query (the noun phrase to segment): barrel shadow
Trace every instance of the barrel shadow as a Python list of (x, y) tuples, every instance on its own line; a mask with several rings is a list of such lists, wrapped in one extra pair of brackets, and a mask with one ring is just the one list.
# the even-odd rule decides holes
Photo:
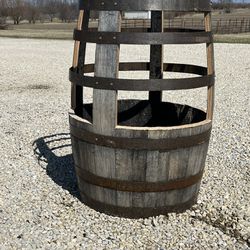
[(80, 195), (77, 184), (76, 174), (75, 174), (73, 158), (71, 148), (70, 133), (60, 133), (38, 138), (34, 141), (33, 146), (34, 153), (40, 166), (45, 169), (48, 176), (58, 185), (69, 192), (70, 194), (79, 199), (80, 199)]

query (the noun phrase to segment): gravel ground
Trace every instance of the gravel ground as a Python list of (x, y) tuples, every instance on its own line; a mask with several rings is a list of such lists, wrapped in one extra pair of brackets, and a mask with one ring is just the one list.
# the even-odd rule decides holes
[[(190, 210), (182, 214), (172, 214), (146, 219), (134, 220), (111, 217), (94, 211), (80, 202), (74, 174), (69, 136), (68, 115), (70, 99), (70, 85), (68, 81), (68, 68), (71, 63), (73, 45), (71, 41), (36, 40), (0, 38), (0, 99), (0, 135), (1, 139), (0, 150), (0, 249), (149, 249), (236, 249), (243, 250), (250, 249), (249, 143), (250, 133), (249, 109), (250, 45), (226, 44), (216, 44), (217, 93), (214, 126), (205, 174), (202, 184), (198, 204)], [(194, 46), (165, 46), (165, 61), (205, 64), (205, 45)], [(206, 90), (169, 92), (164, 95), (164, 99), (204, 107), (206, 98)], [(145, 46), (139, 47), (136, 52), (131, 46), (121, 48), (122, 60), (149, 60), (149, 49)], [(93, 61), (94, 47), (90, 46), (88, 50), (88, 62)], [(91, 90), (85, 92), (87, 101), (91, 101)], [(121, 93), (121, 97), (132, 97), (133, 93)], [(144, 76), (142, 71), (139, 77)]]

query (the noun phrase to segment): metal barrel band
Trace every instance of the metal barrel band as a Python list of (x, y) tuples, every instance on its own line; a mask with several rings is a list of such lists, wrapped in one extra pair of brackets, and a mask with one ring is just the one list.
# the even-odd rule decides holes
[(212, 130), (210, 129), (200, 134), (190, 136), (182, 137), (161, 139), (139, 138), (131, 138), (121, 137), (107, 136), (93, 133), (89, 131), (76, 127), (71, 124), (70, 129), (71, 135), (78, 139), (91, 144), (112, 148), (124, 149), (139, 150), (159, 151), (164, 152), (183, 148), (187, 148), (203, 144), (209, 141), (210, 135)]
[(180, 179), (163, 182), (156, 182), (130, 181), (114, 179), (106, 178), (96, 175), (75, 165), (76, 172), (79, 178), (84, 181), (90, 184), (101, 187), (125, 192), (136, 192), (140, 193), (153, 192), (166, 192), (166, 191), (182, 189), (192, 186), (196, 184), (201, 180), (203, 175), (203, 171), (195, 175)]
[[(164, 71), (177, 72), (188, 73), (202, 75), (199, 77), (171, 79), (126, 79), (112, 78), (89, 76), (79, 74), (75, 68), (71, 68), (69, 72), (69, 80), (76, 85), (81, 86), (90, 87), (96, 89), (121, 90), (146, 91), (155, 91), (172, 90), (189, 89), (205, 87), (214, 86), (214, 75), (204, 75), (207, 71), (206, 68), (193, 65), (171, 64), (164, 64)], [(123, 71), (131, 70), (135, 71), (140, 70), (149, 70), (149, 63), (121, 63), (120, 66), (120, 70)], [(91, 73), (94, 69), (94, 64), (90, 65), (85, 65), (85, 73)]]
[(82, 188), (80, 188), (81, 196), (84, 203), (90, 207), (96, 210), (107, 214), (112, 215), (130, 218), (147, 218), (153, 216), (158, 216), (159, 214), (163, 214), (162, 215), (174, 212), (179, 213), (183, 212), (193, 206), (197, 201), (197, 195), (196, 195), (189, 200), (184, 203), (173, 205), (166, 206), (162, 207), (124, 207), (107, 204), (104, 203), (90, 198)]
[(213, 38), (211, 32), (162, 32), (102, 32), (95, 32), (83, 31), (75, 29), (74, 32), (74, 40), (83, 42), (101, 44), (148, 44), (152, 45), (173, 44), (189, 44), (208, 43), (212, 42)]
[(145, 80), (133, 79), (125, 79), (109, 78), (89, 76), (83, 76), (73, 71), (70, 71), (70, 75), (69, 80), (73, 83), (79, 86), (90, 87), (90, 88), (108, 90), (123, 90), (132, 91), (130, 90), (137, 91), (157, 91), (172, 90), (191, 89), (205, 87), (214, 86), (214, 76), (212, 75), (205, 76), (199, 77), (188, 78), (170, 79), (149, 79)]
[(80, 9), (89, 10), (110, 11), (114, 10), (119, 11), (165, 11), (188, 12), (211, 12), (211, 5), (210, 0), (170, 0), (172, 1), (166, 0), (153, 0), (155, 1), (149, 0), (112, 0), (114, 1), (106, 0), (80, 0), (79, 7)]
[[(171, 72), (186, 73), (199, 75), (203, 76), (207, 75), (207, 68), (205, 67), (194, 65), (185, 64), (169, 63), (164, 63), (163, 66), (163, 71)], [(134, 71), (132, 70), (141, 71), (149, 71), (150, 69), (150, 63), (148, 62), (131, 62), (127, 63), (119, 63), (119, 71)], [(84, 73), (92, 73), (94, 72), (95, 64), (85, 64), (84, 67)]]

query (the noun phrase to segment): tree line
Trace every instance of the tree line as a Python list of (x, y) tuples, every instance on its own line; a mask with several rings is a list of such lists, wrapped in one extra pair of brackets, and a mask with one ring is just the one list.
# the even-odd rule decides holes
[[(44, 21), (48, 21), (52, 22), (56, 18), (60, 19), (63, 22), (69, 22), (73, 21), (77, 19), (78, 11), (78, 0), (0, 0), (0, 24), (6, 23), (7, 18), (11, 18), (14, 24), (18, 25), (22, 20), (27, 20), (31, 23), (36, 23), (38, 20), (42, 22)], [(240, 3), (235, 3), (231, 0), (213, 0), (213, 9), (223, 9), (227, 11), (225, 12), (230, 12), (232, 8), (249, 8), (249, 4), (244, 2)], [(97, 18), (97, 13), (91, 13), (91, 18)]]
[(213, 5), (212, 3), (213, 9), (219, 9), (223, 10), (222, 9), (226, 11), (226, 12), (230, 12), (232, 10), (230, 9), (239, 8), (249, 8), (250, 4), (247, 2), (246, 2), (243, 0), (242, 1), (237, 3), (232, 0), (216, 0), (218, 1), (213, 1)]
[(27, 20), (31, 23), (36, 23), (38, 20), (42, 22), (48, 20), (51, 22), (56, 18), (60, 19), (63, 22), (69, 22), (74, 21), (77, 17), (78, 9), (78, 5), (77, 1), (73, 0), (69, 1), (65, 0), (35, 0), (31, 1), (25, 0), (0, 0), (0, 23), (6, 23), (7, 18), (11, 18), (14, 24), (18, 25), (22, 20)]

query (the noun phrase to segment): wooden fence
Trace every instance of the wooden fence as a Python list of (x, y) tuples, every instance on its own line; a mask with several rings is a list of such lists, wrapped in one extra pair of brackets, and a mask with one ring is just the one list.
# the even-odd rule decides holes
[[(222, 34), (241, 33), (250, 32), (250, 17), (244, 17), (244, 18), (222, 19), (214, 19), (212, 23), (213, 32), (217, 34)], [(189, 19), (180, 18), (177, 18), (173, 19), (166, 19), (164, 22), (164, 27), (167, 28), (177, 28), (188, 29), (192, 28), (197, 29), (204, 29), (204, 20), (202, 19), (195, 19), (187, 18)], [(123, 19), (123, 28), (149, 28), (150, 26), (150, 20), (129, 19), (125, 19), (124, 21)]]

